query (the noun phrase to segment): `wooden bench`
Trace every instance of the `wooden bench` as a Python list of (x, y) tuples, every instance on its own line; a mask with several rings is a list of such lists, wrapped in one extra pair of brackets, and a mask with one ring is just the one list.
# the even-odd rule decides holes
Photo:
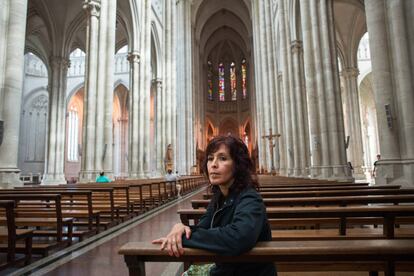
[(24, 242), (25, 246), (24, 255), (25, 253), (25, 264), (29, 264), (31, 259), (32, 249), (32, 243), (33, 231), (25, 229), (16, 229), (16, 225), (15, 221), (14, 212), (15, 202), (11, 200), (0, 200), (0, 208), (5, 209), (5, 215), (4, 219), (0, 217), (0, 226), (6, 226), (6, 228), (0, 227), (0, 244), (6, 244), (7, 246), (5, 249), (4, 245), (2, 248), (6, 250), (7, 254), (7, 262), (0, 265), (0, 269), (3, 269), (9, 265), (13, 265), (17, 262), (15, 254), (16, 252), (16, 243), (21, 240)]
[[(86, 226), (88, 230), (82, 230), (78, 229), (74, 232), (72, 234), (81, 240), (86, 236), (90, 235), (94, 232), (99, 232), (100, 220), (100, 212), (96, 210), (93, 210), (92, 203), (92, 191), (86, 190), (46, 189), (18, 189), (0, 190), (0, 195), (6, 195), (12, 193), (16, 195), (18, 194), (25, 195), (40, 195), (57, 194), (61, 195), (60, 206), (63, 218), (74, 218), (73, 225), (76, 226)], [(48, 212), (52, 214), (49, 216), (54, 216), (53, 209), (54, 205), (46, 201), (42, 201), (36, 200), (35, 202), (28, 200), (26, 200), (19, 203), (17, 208), (20, 214), (25, 214), (26, 217), (33, 215), (35, 216), (39, 214), (45, 217)], [(80, 197), (81, 201), (73, 200)]]
[[(338, 220), (339, 224), (337, 230), (338, 235), (342, 236), (346, 236), (347, 226), (347, 220), (350, 218), (360, 218), (360, 223), (372, 224), (371, 218), (380, 218), (383, 225), (383, 233), (382, 238), (390, 239), (394, 238), (395, 226), (396, 222), (401, 223), (395, 218), (408, 217), (412, 222), (414, 217), (414, 206), (392, 206), (372, 206), (352, 207), (354, 206), (338, 207), (333, 206), (325, 207), (291, 207), (287, 208), (269, 207), (266, 208), (266, 212), (269, 219), (272, 223), (277, 224), (279, 219), (304, 219), (333, 218)], [(179, 209), (178, 213), (183, 224), (190, 225), (190, 220), (193, 220), (195, 224), (198, 220), (207, 211), (204, 209)], [(350, 238), (357, 238), (354, 236), (350, 236)], [(370, 228), (365, 231), (369, 232)], [(379, 222), (377, 219), (375, 223)]]
[(284, 187), (286, 186), (280, 187), (275, 186), (269, 187), (260, 187), (260, 192), (273, 192), (294, 191), (306, 191), (313, 190), (317, 191), (334, 190), (342, 190), (363, 189), (371, 190), (380, 189), (399, 189), (402, 187), (399, 185), (387, 185), (365, 186), (358, 186), (360, 185), (355, 186), (351, 184), (347, 185), (337, 186), (330, 185), (332, 186), (313, 186), (311, 185), (307, 187)]
[[(414, 194), (414, 189), (354, 189), (350, 190), (339, 190), (317, 191), (313, 190), (305, 191), (294, 191), (272, 192), (260, 192), (262, 198), (280, 198), (303, 197), (318, 197), (347, 196), (370, 195), (387, 195), (410, 194)], [(203, 194), (203, 199), (211, 199), (211, 194)]]
[[(12, 200), (17, 202), (15, 212), (15, 226), (27, 228), (32, 227), (36, 228), (33, 232), (33, 237), (32, 252), (43, 255), (47, 255), (50, 250), (71, 244), (73, 227), (73, 218), (69, 217), (63, 218), (61, 203), (61, 195), (57, 194), (6, 194), (0, 193), (0, 200)], [(49, 210), (42, 210), (20, 211), (18, 207), (20, 203), (25, 201), (38, 202), (48, 202), (50, 206)], [(25, 247), (20, 244), (16, 244), (16, 252), (25, 252)], [(43, 236), (49, 237), (45, 240), (43, 240), (39, 237), (45, 237)], [(40, 229), (38, 228), (47, 227), (47, 230)], [(4, 247), (0, 245), (0, 249), (4, 250)], [(67, 240), (62, 239), (66, 236)], [(48, 238), (53, 238), (53, 240)]]
[[(310, 197), (288, 198), (268, 198), (262, 199), (266, 207), (291, 206), (317, 206), (332, 205), (343, 206), (359, 204), (362, 205), (384, 203), (394, 204), (397, 205), (403, 203), (414, 203), (414, 194), (401, 194), (397, 195), (366, 195), (350, 196), (336, 197), (338, 196), (330, 197)], [(202, 208), (206, 208), (211, 201), (207, 199), (194, 199), (196, 200), (191, 200), (191, 204), (194, 209)]]
[[(131, 276), (145, 276), (145, 262), (229, 262), (234, 263), (257, 262), (275, 262), (278, 271), (290, 271), (289, 266), (296, 271), (300, 270), (305, 271), (319, 271), (323, 266), (330, 265), (333, 271), (340, 269), (342, 271), (352, 271), (364, 269), (366, 271), (376, 271), (380, 270), (384, 271), (386, 276), (394, 276), (396, 269), (398, 272), (400, 263), (405, 262), (412, 262), (414, 259), (414, 243), (410, 240), (363, 240), (353, 241), (336, 240), (332, 241), (282, 241), (260, 242), (250, 251), (240, 256), (221, 256), (204, 250), (187, 248), (185, 250), (185, 254), (178, 258), (173, 256), (169, 256), (167, 252), (159, 250), (159, 245), (154, 245), (149, 242), (131, 242), (124, 245), (119, 249), (118, 253), (123, 255)], [(339, 262), (341, 265), (335, 267)]]

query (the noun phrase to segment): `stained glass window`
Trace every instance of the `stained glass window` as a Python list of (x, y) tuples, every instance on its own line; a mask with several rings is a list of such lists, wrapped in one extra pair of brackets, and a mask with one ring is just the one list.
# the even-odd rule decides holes
[(213, 71), (212, 64), (209, 60), (208, 62), (208, 99), (212, 101), (213, 99), (213, 81), (212, 79), (213, 75)]
[(242, 93), (243, 97), (241, 98), (246, 99), (247, 97), (247, 68), (246, 61), (244, 58), (242, 61), (242, 69), (241, 67), (242, 73)]
[(237, 96), (236, 79), (236, 69), (235, 64), (236, 63), (232, 62), (230, 68), (230, 77), (231, 89), (232, 101), (233, 101), (237, 100)]
[(219, 66), (219, 101), (225, 101), (225, 81), (224, 74), (225, 76), (224, 67), (223, 63), (220, 63)]

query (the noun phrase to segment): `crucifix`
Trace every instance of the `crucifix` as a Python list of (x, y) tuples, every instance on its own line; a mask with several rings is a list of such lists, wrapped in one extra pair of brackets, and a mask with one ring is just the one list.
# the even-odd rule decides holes
[(273, 149), (276, 145), (277, 144), (273, 143), (273, 138), (277, 138), (281, 136), (280, 134), (273, 134), (272, 132), (272, 128), (269, 128), (269, 135), (265, 135), (261, 137), (264, 139), (268, 139), (269, 143), (269, 147), (271, 158), (271, 173), (272, 175), (276, 175), (276, 171), (274, 165), (274, 154)]

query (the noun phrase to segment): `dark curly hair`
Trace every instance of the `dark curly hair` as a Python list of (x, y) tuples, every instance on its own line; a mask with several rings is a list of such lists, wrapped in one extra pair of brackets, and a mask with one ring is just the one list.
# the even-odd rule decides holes
[[(243, 190), (248, 187), (252, 187), (258, 190), (258, 186), (257, 177), (255, 172), (253, 163), (249, 155), (248, 149), (244, 142), (240, 139), (230, 135), (228, 136), (218, 136), (212, 139), (207, 146), (205, 154), (205, 158), (203, 164), (203, 170), (208, 180), (209, 179), (208, 170), (207, 168), (208, 156), (214, 153), (219, 149), (221, 145), (225, 145), (229, 150), (230, 155), (234, 163), (233, 173), (234, 181), (229, 190), (234, 192), (239, 193)], [(214, 194), (214, 200), (219, 196), (219, 187), (215, 186), (212, 186), (211, 189)]]

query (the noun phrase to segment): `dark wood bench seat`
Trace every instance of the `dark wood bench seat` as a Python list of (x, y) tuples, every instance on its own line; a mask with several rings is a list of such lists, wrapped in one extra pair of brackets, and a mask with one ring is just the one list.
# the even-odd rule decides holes
[[(131, 276), (141, 276), (145, 275), (145, 262), (230, 262), (234, 263), (253, 262), (275, 262), (277, 267), (278, 271), (288, 271), (288, 265), (295, 266), (296, 271), (319, 271), (323, 270), (322, 266), (330, 264), (330, 271), (352, 271), (363, 268), (367, 271), (373, 271), (384, 270), (386, 276), (390, 276), (395, 275), (395, 271), (399, 269), (399, 263), (406, 262), (411, 262), (414, 258), (414, 243), (410, 240), (393, 240), (364, 240), (350, 241), (346, 240), (302, 241), (282, 241), (260, 242), (250, 251), (240, 256), (220, 256), (208, 251), (197, 249), (186, 248), (184, 255), (178, 258), (173, 256), (169, 256), (167, 252), (159, 250), (159, 245), (154, 245), (149, 242), (131, 242), (124, 245), (120, 248), (119, 253), (123, 255)], [(360, 268), (356, 268), (356, 262), (360, 264)], [(341, 264), (336, 266), (337, 262)]]
[(260, 192), (269, 192), (298, 191), (304, 191), (313, 190), (317, 191), (340, 190), (350, 190), (355, 189), (366, 190), (387, 189), (399, 189), (402, 187), (399, 185), (384, 185), (366, 186), (362, 186), (356, 185), (356, 186), (349, 184), (351, 185), (335, 186), (320, 186), (298, 187), (264, 187), (260, 187)]
[[(410, 219), (414, 218), (414, 205), (402, 206), (397, 205), (383, 206), (379, 205), (377, 206), (369, 206), (355, 207), (351, 206), (341, 207), (334, 206), (312, 207), (289, 207), (285, 208), (281, 207), (267, 207), (266, 212), (269, 219), (327, 219), (338, 219), (339, 221), (338, 230), (340, 235), (346, 235), (347, 227), (347, 221), (352, 218), (359, 218), (363, 224), (369, 224), (371, 218), (378, 218), (383, 220), (383, 236), (387, 238), (393, 238), (396, 222), (396, 218), (405, 217)], [(187, 225), (189, 225), (191, 219), (195, 222), (207, 211), (204, 209), (179, 209), (178, 213), (182, 222)], [(368, 217), (367, 221), (363, 220)]]
[(6, 262), (0, 264), (0, 269), (3, 269), (11, 265), (14, 265), (20, 259), (16, 259), (17, 245), (18, 242), (24, 242), (24, 252), (25, 256), (23, 260), (24, 260), (26, 264), (30, 263), (32, 252), (32, 243), (33, 231), (26, 229), (17, 229), (16, 227), (14, 210), (15, 206), (15, 202), (12, 200), (0, 200), (0, 209), (2, 209), (3, 216), (0, 217), (0, 251), (7, 253)]
[[(366, 195), (348, 196), (318, 197), (310, 197), (288, 198), (264, 198), (263, 200), (264, 204), (268, 207), (285, 206), (319, 206), (330, 205), (345, 206), (355, 204), (365, 205), (368, 204), (388, 203), (392, 204), (409, 203), (414, 203), (414, 194), (399, 194), (395, 195)], [(211, 200), (208, 199), (198, 199), (194, 200), (191, 200), (192, 207), (195, 209), (201, 208), (206, 208)]]
[[(414, 194), (414, 189), (353, 189), (349, 190), (337, 190), (317, 191), (313, 190), (305, 191), (294, 191), (272, 192), (260, 192), (262, 198), (281, 198), (304, 197), (321, 197), (344, 196), (372, 195), (389, 195), (410, 194)], [(211, 199), (211, 194), (203, 194), (203, 199)]]

